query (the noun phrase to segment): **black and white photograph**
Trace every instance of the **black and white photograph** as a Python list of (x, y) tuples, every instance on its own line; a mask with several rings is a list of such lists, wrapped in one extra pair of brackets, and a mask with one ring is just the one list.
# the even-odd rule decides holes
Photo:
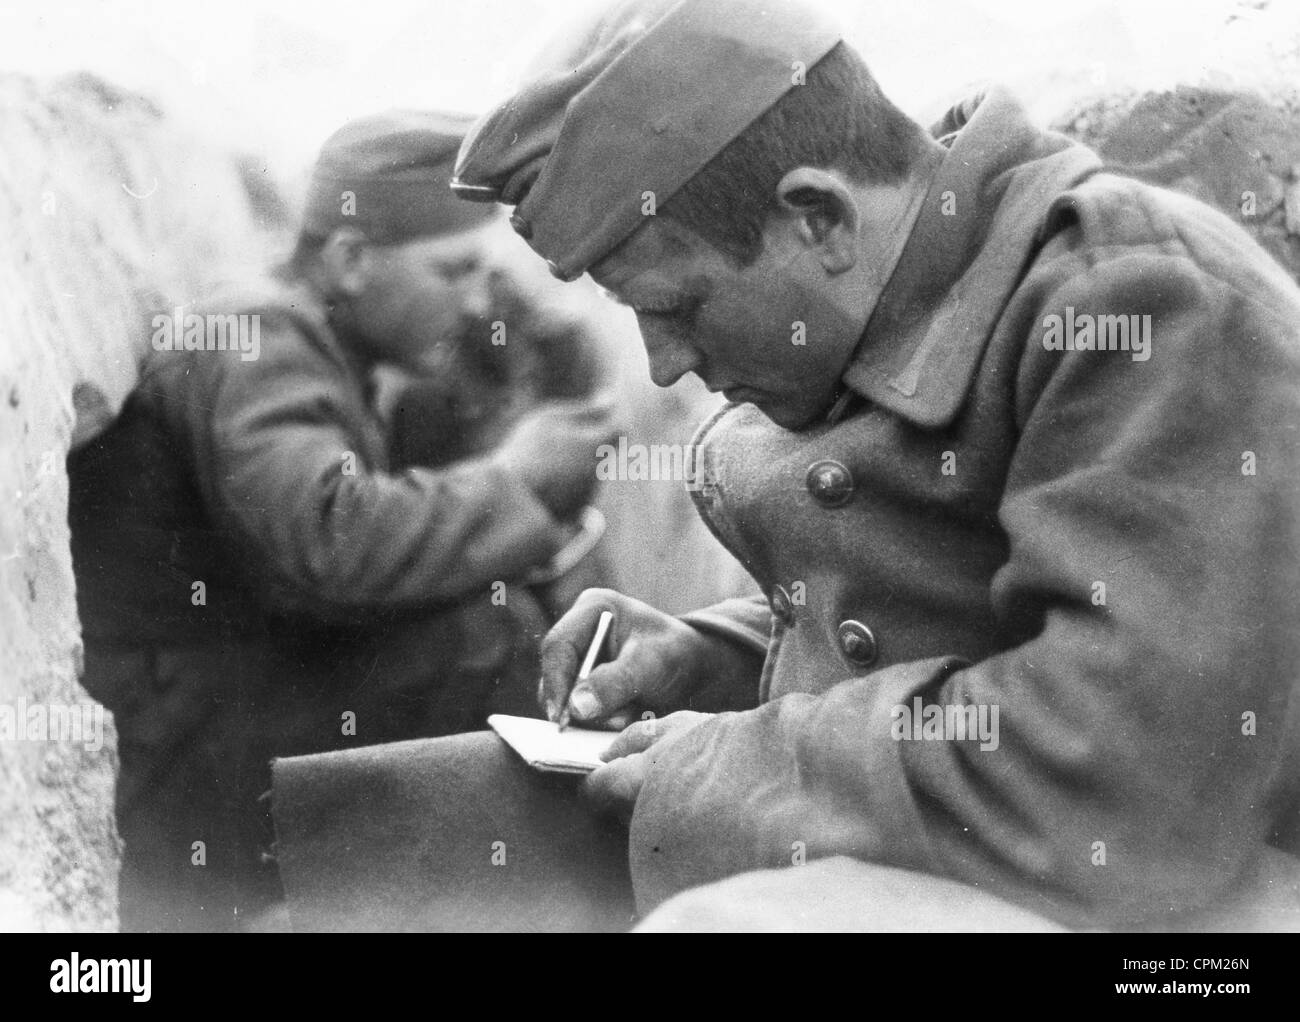
[(45, 944), (33, 989), (149, 1001), (170, 934), (269, 934), (221, 940), (232, 956), (292, 946), (297, 934), (901, 934), (948, 954), (998, 934), (1125, 935), (1150, 953), (1101, 956), (1089, 982), (1115, 1003), (1186, 997), (1229, 1011), (1265, 991), (1243, 941), (1300, 931), (1300, 3), (1295, 0), (371, 0), (363, 5), (299, 0), (2, 0), (0, 51), (0, 932), (101, 938)]

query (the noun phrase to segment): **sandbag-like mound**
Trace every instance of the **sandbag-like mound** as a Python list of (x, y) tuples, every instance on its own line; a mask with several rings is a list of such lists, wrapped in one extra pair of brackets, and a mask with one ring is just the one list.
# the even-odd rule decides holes
[(1096, 149), (1112, 170), (1190, 195), (1222, 210), (1246, 228), (1300, 282), (1300, 98), (1283, 94), (1273, 99), (1254, 93), (1222, 89), (1185, 87), (1166, 92), (1110, 96), (1084, 105), (1061, 118), (1057, 127)]

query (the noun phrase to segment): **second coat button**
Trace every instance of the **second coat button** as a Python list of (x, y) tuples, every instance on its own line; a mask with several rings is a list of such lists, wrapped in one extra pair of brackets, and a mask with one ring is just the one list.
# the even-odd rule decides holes
[(841, 652), (848, 662), (859, 667), (865, 667), (875, 662), (878, 655), (878, 648), (875, 636), (869, 627), (856, 620), (845, 620), (837, 628), (837, 638)]
[(813, 463), (808, 470), (806, 478), (806, 487), (816, 501), (826, 507), (837, 507), (846, 503), (852, 496), (854, 489), (854, 482), (851, 474), (846, 466), (839, 462), (831, 459), (824, 459)]

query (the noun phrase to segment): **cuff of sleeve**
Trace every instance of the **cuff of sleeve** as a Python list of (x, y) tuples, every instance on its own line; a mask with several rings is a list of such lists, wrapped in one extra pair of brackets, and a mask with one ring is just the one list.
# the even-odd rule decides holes
[(766, 654), (770, 642), (771, 628), (770, 612), (764, 605), (760, 608), (756, 601), (738, 598), (724, 601), (714, 606), (680, 615), (679, 619), (698, 630), (720, 636), (759, 654)]
[(530, 537), (530, 552), (526, 567), (543, 565), (562, 550), (573, 537), (573, 526), (558, 519), (538, 496), (509, 467), (498, 460), (489, 457), (480, 463), (465, 466), (470, 473), (486, 470), (491, 477), (492, 492), (498, 495), (501, 504), (494, 510), (504, 518), (509, 518), (516, 522), (521, 531)]

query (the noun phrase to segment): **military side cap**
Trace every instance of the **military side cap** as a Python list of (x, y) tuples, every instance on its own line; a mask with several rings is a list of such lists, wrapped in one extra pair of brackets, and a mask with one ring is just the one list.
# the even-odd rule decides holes
[(802, 79), (802, 74), (841, 41), (841, 34), (817, 9), (789, 0), (638, 0), (616, 7), (579, 36), (578, 43), (546, 57), (530, 84), (475, 124), (461, 148), (451, 189), (465, 198), (517, 206), (510, 222), (560, 278), (571, 281), (619, 244), (643, 222), (649, 191), (656, 206), (664, 203), (716, 155)]
[(399, 243), (424, 236), (454, 233), (490, 220), (491, 212), (457, 200), (449, 189), (456, 154), (473, 121), (472, 117), (415, 111), (395, 110), (350, 121), (327, 139), (313, 169), (303, 216), (303, 231), (323, 237), (342, 226), (354, 226), (377, 244)]

